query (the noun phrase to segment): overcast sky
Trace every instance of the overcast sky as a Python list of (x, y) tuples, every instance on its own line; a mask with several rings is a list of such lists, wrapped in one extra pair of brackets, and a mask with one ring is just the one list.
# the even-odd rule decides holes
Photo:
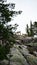
[(23, 11), (21, 15), (19, 15), (16, 17), (14, 19), (12, 23), (13, 24), (17, 23), (19, 26), (17, 30), (17, 31), (21, 31), (23, 33), (27, 32), (26, 31), (26, 24), (30, 24), (30, 21), (35, 22), (33, 21), (37, 21), (37, 0), (6, 0), (10, 3), (11, 1), (11, 3), (15, 3), (15, 10), (22, 10)]

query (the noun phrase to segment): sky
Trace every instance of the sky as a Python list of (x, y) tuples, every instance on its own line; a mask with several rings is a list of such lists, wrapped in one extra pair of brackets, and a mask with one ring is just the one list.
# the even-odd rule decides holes
[(35, 22), (33, 21), (37, 21), (37, 0), (7, 0), (7, 2), (11, 3), (9, 2), (14, 3), (15, 3), (15, 10), (19, 11), (20, 10), (23, 12), (19, 15), (16, 15), (18, 16), (13, 18), (15, 19), (11, 21), (11, 24), (13, 24), (17, 23), (19, 25), (17, 29), (17, 31), (21, 31), (21, 33), (26, 33), (26, 26), (27, 24), (30, 25), (30, 21)]

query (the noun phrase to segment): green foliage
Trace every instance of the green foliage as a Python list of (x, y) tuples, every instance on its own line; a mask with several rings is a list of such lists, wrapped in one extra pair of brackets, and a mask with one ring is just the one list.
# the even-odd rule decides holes
[(32, 27), (32, 22), (30, 22), (30, 36), (33, 36), (34, 35)]
[(29, 37), (30, 36), (34, 36), (33, 28), (32, 27), (33, 25), (31, 21), (30, 24), (30, 29), (27, 23), (27, 25), (26, 28), (27, 26), (26, 31)]
[[(9, 54), (11, 46), (13, 45), (13, 43), (15, 43), (15, 36), (14, 36), (14, 33), (13, 30), (15, 30), (14, 27), (12, 25), (8, 25), (9, 22), (11, 21), (11, 17), (12, 17), (18, 14), (21, 14), (22, 11), (13, 11), (14, 8), (15, 7), (15, 4), (14, 4), (12, 2), (11, 7), (10, 6), (11, 10), (9, 9), (9, 6), (10, 4), (6, 4), (6, 3), (5, 4), (3, 0), (2, 1), (0, 1), (1, 3), (0, 3), (0, 13), (1, 15), (0, 15), (0, 39), (2, 41), (2, 44), (0, 43), (0, 60), (7, 59), (7, 54)], [(12, 7), (12, 8), (11, 8)]]
[(37, 22), (35, 20), (34, 25), (36, 28), (37, 26)]
[(4, 46), (1, 46), (0, 44), (0, 60), (7, 59), (8, 59), (7, 56), (6, 56), (9, 51), (9, 49)]
[(26, 30), (28, 37), (29, 35), (29, 27), (27, 23)]

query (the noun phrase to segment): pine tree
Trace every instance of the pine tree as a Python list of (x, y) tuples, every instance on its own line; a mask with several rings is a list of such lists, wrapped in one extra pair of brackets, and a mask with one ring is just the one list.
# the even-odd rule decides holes
[(14, 3), (8, 4), (4, 2), (7, 0), (0, 0), (0, 40), (2, 40), (2, 44), (0, 44), (0, 60), (7, 59), (7, 54), (9, 53), (11, 45), (14, 43), (15, 43), (14, 32), (13, 34), (14, 27), (12, 25), (8, 25), (8, 24), (11, 20), (11, 16), (12, 17), (16, 15), (21, 14), (22, 11), (13, 11), (13, 10), (15, 6), (15, 4)]
[(33, 26), (32, 22), (30, 22), (30, 36), (34, 36), (33, 30), (32, 26)]
[(29, 27), (27, 23), (26, 30), (28, 37), (29, 35)]

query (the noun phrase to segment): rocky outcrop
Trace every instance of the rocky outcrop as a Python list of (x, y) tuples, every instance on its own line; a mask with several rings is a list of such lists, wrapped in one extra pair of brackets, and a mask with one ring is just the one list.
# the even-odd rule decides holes
[[(28, 46), (22, 45), (15, 45), (10, 49), (11, 51), (12, 58), (11, 56), (10, 61), (10, 65), (37, 65), (37, 56), (35, 56), (29, 53), (29, 51), (27, 47)], [(1, 65), (6, 65), (7, 63), (7, 61), (2, 61), (5, 63)], [(36, 54), (35, 51), (34, 53)]]
[(37, 38), (27, 37), (23, 39), (21, 39), (21, 43), (37, 43)]

